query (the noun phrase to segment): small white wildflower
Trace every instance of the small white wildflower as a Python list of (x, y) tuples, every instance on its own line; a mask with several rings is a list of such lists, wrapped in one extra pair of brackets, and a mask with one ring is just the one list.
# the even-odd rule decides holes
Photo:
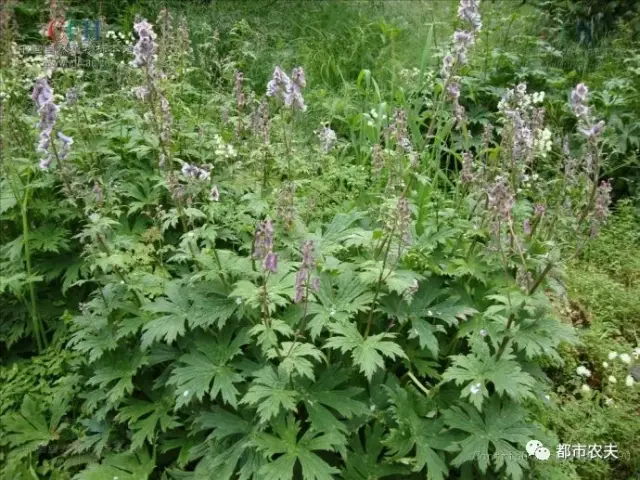
[(619, 355), (619, 359), (624, 363), (626, 364), (630, 364), (631, 362), (631, 357), (629, 354), (625, 353)]
[(635, 383), (634, 378), (630, 375), (628, 375), (625, 380), (625, 383), (627, 387), (633, 387), (634, 383)]
[(618, 356), (617, 352), (613, 351), (611, 351), (610, 353), (609, 351), (608, 358), (609, 360), (613, 360)]
[(609, 366), (608, 362), (604, 361), (605, 362), (602, 362), (603, 369), (604, 367), (605, 369), (609, 367)]
[(532, 102), (536, 104), (539, 104), (543, 102), (544, 101), (545, 93), (546, 92), (534, 92), (531, 96)]
[(592, 376), (590, 370), (583, 366), (578, 366), (576, 370), (576, 373), (581, 376), (588, 377)]
[(587, 393), (591, 392), (591, 388), (587, 384), (583, 384), (581, 387), (582, 392)]
[(640, 358), (640, 347), (636, 347), (633, 352), (632, 354), (633, 356), (636, 360)]
[(189, 394), (189, 390), (185, 390), (183, 393), (183, 397), (187, 397)]
[(474, 395), (479, 393), (481, 389), (482, 384), (479, 382), (470, 387), (470, 393)]
[(551, 398), (548, 394), (543, 397), (548, 401), (552, 400), (551, 399)]
[(238, 305), (241, 305), (242, 303), (242, 299), (240, 297), (236, 297), (235, 303)]
[(613, 384), (617, 383), (617, 378), (616, 380), (615, 376), (611, 375), (608, 377), (608, 381)]
[(614, 403), (613, 399), (609, 398), (606, 398), (605, 401), (605, 405), (610, 406)]
[(486, 337), (488, 335), (488, 331), (485, 329), (481, 329), (480, 332), (479, 332), (482, 337)]

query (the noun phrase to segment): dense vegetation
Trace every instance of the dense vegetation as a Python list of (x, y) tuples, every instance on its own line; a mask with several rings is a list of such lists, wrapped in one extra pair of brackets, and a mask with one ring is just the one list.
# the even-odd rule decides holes
[[(43, 15), (42, 2), (13, 2), (1, 12), (2, 60), (1, 106), (0, 240), (0, 478), (97, 480), (186, 479), (474, 478), (604, 479), (636, 478), (640, 471), (640, 268), (639, 163), (640, 59), (636, 39), (637, 15), (620, 0), (597, 13), (586, 2), (551, 2), (555, 8), (510, 2), (452, 2), (336, 2), (195, 3), (158, 6), (153, 2), (114, 2), (106, 8), (70, 1)], [(53, 28), (54, 43), (38, 36), (47, 20), (103, 16), (98, 40), (79, 41), (85, 32)], [(555, 456), (560, 445), (617, 445), (617, 457), (567, 460)], [(537, 439), (550, 451), (547, 462), (527, 454), (526, 444)], [(570, 8), (578, 24), (561, 23)], [(588, 39), (579, 29), (591, 21)]]

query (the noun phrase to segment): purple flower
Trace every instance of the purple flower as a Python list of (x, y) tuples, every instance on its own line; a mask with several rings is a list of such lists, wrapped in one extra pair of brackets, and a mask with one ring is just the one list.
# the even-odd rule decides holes
[(217, 185), (214, 185), (211, 190), (210, 195), (210, 199), (213, 201), (218, 202), (220, 197), (220, 196)]
[(269, 252), (271, 252), (273, 243), (273, 236), (274, 230), (273, 225), (270, 219), (267, 219), (261, 223), (257, 229), (254, 240), (254, 253), (253, 255), (255, 259), (264, 259)]
[(155, 42), (156, 35), (153, 31), (153, 26), (146, 19), (136, 23), (135, 22), (133, 27), (139, 38), (137, 43), (133, 48), (134, 59), (131, 64), (136, 67), (141, 67), (146, 66), (149, 71), (153, 71), (155, 60), (155, 55), (157, 50), (157, 46)]
[(243, 87), (244, 75), (242, 71), (237, 71), (235, 77), (235, 88), (236, 102), (238, 110), (242, 111), (245, 104), (245, 95), (242, 88)]
[(605, 125), (604, 120), (600, 120), (597, 124), (593, 125), (589, 128), (578, 127), (578, 131), (582, 134), (589, 139), (592, 139), (600, 135), (604, 129)]
[(280, 99), (284, 102), (285, 95), (290, 87), (291, 81), (289, 77), (281, 70), (279, 66), (276, 66), (273, 73), (270, 81), (268, 82), (266, 95), (269, 97), (275, 97)]
[(319, 288), (319, 282), (316, 277), (310, 284), (312, 270), (315, 266), (314, 249), (314, 245), (313, 241), (305, 241), (302, 246), (302, 261), (300, 269), (297, 273), (295, 285), (296, 289), (296, 294), (294, 300), (296, 304), (306, 298), (306, 289), (310, 287), (317, 291)]
[(456, 60), (459, 65), (465, 65), (467, 62), (467, 58), (466, 56), (468, 48), (473, 44), (474, 40), (473, 34), (469, 32), (465, 31), (455, 31), (453, 38), (453, 46), (454, 52), (456, 56)]
[(52, 102), (53, 98), (53, 91), (49, 85), (46, 77), (42, 77), (37, 79), (31, 97), (36, 104), (40, 108), (46, 104)]
[(373, 146), (372, 157), (372, 171), (376, 177), (380, 175), (384, 166), (384, 156), (380, 144), (376, 144)]
[(526, 235), (531, 235), (532, 230), (530, 221), (528, 218), (524, 220), (523, 225), (523, 230)]
[(297, 85), (302, 88), (306, 88), (306, 79), (305, 74), (302, 68), (303, 67), (295, 67), (292, 72), (291, 79), (293, 84)]
[(99, 206), (101, 206), (103, 201), (103, 191), (99, 184), (95, 181), (94, 186), (92, 192), (94, 193), (96, 201), (97, 202)]
[(65, 135), (58, 131), (57, 136), (60, 141), (61, 141), (62, 145), (61, 149), (59, 153), (59, 157), (61, 160), (66, 159), (70, 151), (70, 147), (73, 143), (73, 139)]
[(52, 157), (51, 155), (47, 155), (47, 156), (42, 158), (39, 163), (39, 168), (44, 171), (48, 170), (52, 162)]
[(463, 20), (470, 22), (475, 30), (478, 31), (482, 28), (482, 24), (479, 9), (480, 0), (460, 0), (458, 11), (458, 17)]
[(268, 252), (264, 259), (263, 264), (263, 268), (267, 271), (269, 271), (273, 273), (277, 273), (277, 264), (278, 258), (277, 254), (276, 254), (272, 252)]
[(293, 69), (291, 79), (281, 70), (279, 66), (276, 66), (272, 75), (272, 79), (268, 82), (266, 95), (269, 97), (274, 97), (284, 102), (285, 106), (294, 108), (302, 111), (306, 111), (306, 106), (300, 90), (306, 86), (306, 79), (304, 71), (301, 66)]
[(410, 228), (411, 224), (411, 213), (408, 202), (405, 196), (401, 196), (397, 203), (395, 215), (397, 223), (397, 230), (399, 238), (406, 244), (410, 244), (411, 242)]
[(473, 170), (473, 157), (471, 153), (467, 152), (463, 152), (462, 157), (462, 169), (460, 173), (460, 180), (463, 184), (467, 184), (471, 183), (475, 180), (475, 176)]
[(337, 141), (337, 137), (335, 131), (325, 125), (318, 133), (318, 139), (319, 139), (322, 151), (326, 154), (333, 148)]
[(509, 218), (512, 209), (514, 205), (514, 197), (510, 192), (507, 183), (504, 178), (497, 176), (494, 183), (489, 189), (488, 196), (488, 207), (496, 213), (500, 217), (504, 219)]

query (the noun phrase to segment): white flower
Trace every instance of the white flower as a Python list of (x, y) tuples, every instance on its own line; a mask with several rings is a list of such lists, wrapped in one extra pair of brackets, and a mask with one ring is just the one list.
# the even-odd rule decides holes
[(588, 377), (592, 376), (590, 370), (583, 366), (578, 366), (576, 370), (576, 373), (581, 376)]
[(640, 347), (636, 347), (633, 352), (632, 354), (633, 356), (636, 360), (640, 358)]
[(605, 362), (602, 362), (603, 369), (604, 367), (605, 369), (609, 367), (609, 366), (608, 362), (604, 361)]
[(621, 354), (620, 353), (619, 357), (622, 362), (626, 364), (630, 364), (631, 362), (631, 357), (629, 354), (625, 353)]
[(185, 390), (183, 393), (183, 397), (187, 397), (189, 394), (189, 390)]
[(613, 384), (615, 384), (617, 381), (617, 379), (612, 375), (608, 377), (608, 381)]
[(625, 383), (627, 387), (633, 387), (634, 383), (635, 383), (634, 378), (630, 375), (628, 375), (625, 380)]
[(552, 400), (551, 399), (551, 398), (548, 394), (543, 397), (548, 401)]
[(609, 360), (613, 360), (618, 356), (617, 352), (613, 351), (611, 351), (610, 353), (609, 351), (608, 358)]
[(480, 392), (482, 384), (479, 382), (470, 387), (470, 393), (474, 395)]
[(610, 406), (614, 403), (613, 399), (610, 398), (606, 398), (605, 403), (605, 405)]
[(542, 103), (544, 99), (545, 95), (545, 92), (534, 92), (531, 96), (533, 103), (538, 104)]
[(582, 392), (587, 393), (591, 392), (591, 391), (590, 387), (586, 384), (583, 384), (581, 387)]

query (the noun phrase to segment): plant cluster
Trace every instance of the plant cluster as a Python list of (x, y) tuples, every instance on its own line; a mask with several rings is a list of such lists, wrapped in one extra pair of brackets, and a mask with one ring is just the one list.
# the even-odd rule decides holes
[[(128, 61), (105, 57), (119, 81), (109, 83), (98, 73), (85, 82), (78, 72), (27, 64), (16, 50), (3, 98), (2, 227), (0, 293), (7, 308), (0, 330), (0, 341), (15, 352), (61, 350), (38, 388), (17, 385), (14, 371), (8, 405), (2, 404), (2, 478), (24, 478), (33, 473), (77, 480), (162, 478), (357, 479), (396, 477), (443, 479), (452, 476), (522, 479), (532, 467), (522, 453), (531, 438), (553, 447), (557, 439), (539, 423), (536, 408), (552, 388), (542, 367), (562, 367), (560, 344), (575, 342), (573, 328), (560, 320), (545, 290), (563, 293), (562, 264), (581, 255), (608, 219), (611, 187), (602, 177), (605, 123), (594, 110), (586, 84), (578, 82), (565, 93), (577, 127), (568, 135), (546, 119), (545, 94), (520, 81), (507, 87), (479, 135), (463, 101), (473, 84), (470, 61), (483, 29), (479, 0), (460, 0), (453, 37), (440, 59), (439, 71), (414, 76), (434, 86), (430, 92), (384, 101), (372, 72), (362, 71), (355, 83), (363, 99), (346, 122), (314, 102), (319, 96), (304, 65), (274, 66), (271, 78), (251, 79), (242, 71), (244, 23), (238, 23), (231, 34), (238, 47), (224, 54), (215, 35), (202, 51), (215, 54), (214, 66), (198, 64), (187, 22), (165, 9), (154, 23), (137, 17)], [(30, 79), (33, 88), (30, 101), (23, 85)], [(576, 375), (589, 376), (593, 371), (582, 365)], [(311, 116), (326, 120), (309, 128)]]

